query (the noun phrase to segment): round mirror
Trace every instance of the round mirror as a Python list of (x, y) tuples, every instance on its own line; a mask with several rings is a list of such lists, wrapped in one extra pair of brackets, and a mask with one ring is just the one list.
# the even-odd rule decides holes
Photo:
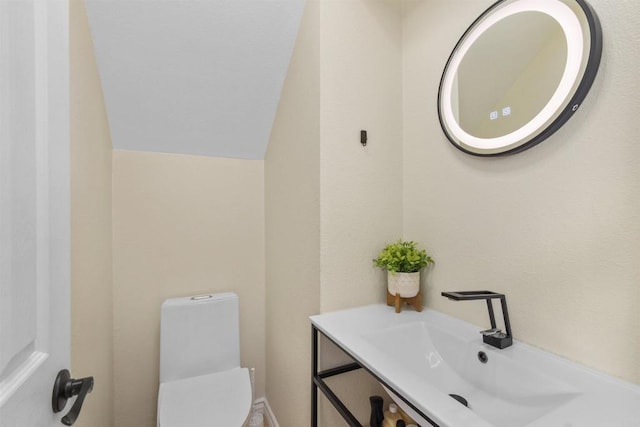
[(583, 0), (500, 0), (481, 15), (462, 36), (449, 58), (441, 79), (438, 97), (438, 112), (441, 125), (447, 137), (454, 146), (467, 153), (479, 156), (495, 156), (515, 153), (531, 147), (546, 139), (564, 124), (577, 109), (589, 90), (598, 70), (602, 49), (602, 34), (599, 21), (593, 9)]

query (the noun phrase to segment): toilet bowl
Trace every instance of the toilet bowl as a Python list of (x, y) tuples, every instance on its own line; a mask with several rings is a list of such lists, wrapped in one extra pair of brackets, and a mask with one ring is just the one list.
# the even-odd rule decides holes
[(239, 329), (239, 297), (232, 293), (218, 294), (169, 299), (164, 302), (161, 309), (160, 384), (158, 399), (158, 427), (242, 427), (249, 417), (252, 401), (251, 383), (248, 368), (240, 368)]

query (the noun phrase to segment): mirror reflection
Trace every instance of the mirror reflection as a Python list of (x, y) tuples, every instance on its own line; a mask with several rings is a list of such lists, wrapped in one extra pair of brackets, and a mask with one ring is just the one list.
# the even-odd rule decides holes
[(565, 36), (558, 22), (548, 15), (537, 12), (527, 12), (510, 16), (495, 24), (479, 37), (460, 63), (455, 77), (458, 88), (455, 92), (457, 96), (452, 101), (456, 118), (463, 129), (470, 134), (482, 138), (494, 138), (513, 132), (532, 120), (549, 101), (559, 84), (567, 59), (567, 44)]

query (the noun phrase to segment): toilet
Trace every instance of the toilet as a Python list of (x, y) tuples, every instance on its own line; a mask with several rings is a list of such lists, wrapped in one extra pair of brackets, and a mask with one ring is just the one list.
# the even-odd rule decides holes
[(218, 294), (168, 299), (161, 306), (160, 359), (160, 385), (158, 397), (158, 427), (242, 427), (248, 419), (252, 403), (251, 381), (248, 369), (240, 367), (239, 324), (239, 297), (233, 293)]

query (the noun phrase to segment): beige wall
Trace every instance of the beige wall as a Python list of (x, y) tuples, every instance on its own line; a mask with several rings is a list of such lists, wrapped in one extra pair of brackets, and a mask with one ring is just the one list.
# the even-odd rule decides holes
[(83, 0), (72, 0), (70, 4), (70, 48), (71, 150), (71, 231), (72, 337), (71, 368), (74, 377), (94, 376), (96, 386), (85, 402), (77, 426), (98, 427), (113, 427), (113, 361), (111, 227), (112, 210), (111, 177), (111, 141), (96, 64)]
[[(374, 267), (372, 261), (385, 244), (401, 237), (402, 229), (402, 101), (401, 47), (402, 39), (400, 2), (392, 0), (322, 1), (321, 16), (321, 183), (321, 312), (329, 311), (382, 301), (385, 294), (385, 274)], [(360, 129), (368, 130), (368, 144), (364, 148), (360, 143)]]
[[(282, 427), (308, 425), (310, 410), (310, 336), (309, 315), (384, 300), (384, 274), (372, 266), (371, 260), (386, 242), (399, 238), (402, 232), (401, 71), (401, 14), (399, 2), (385, 0), (369, 1), (308, 1), (282, 95), (265, 162), (266, 179), (267, 271), (267, 396)], [(331, 382), (362, 422), (367, 422), (369, 413), (368, 395), (382, 391), (365, 373), (359, 372)], [(336, 412), (321, 399), (321, 425), (334, 427), (344, 423)], [(337, 363), (336, 354), (323, 353), (323, 366)], [(369, 131), (369, 144), (365, 148), (360, 145), (360, 129)]]
[(311, 0), (307, 4), (284, 85), (265, 160), (265, 189), (267, 284), (266, 330), (267, 397), (281, 427), (309, 425), (310, 407), (310, 328), (307, 316), (318, 313), (320, 304), (320, 207), (319, 190), (320, 170), (319, 147), (320, 136), (319, 49), (319, 3)]
[(263, 161), (256, 161), (123, 151), (113, 151), (113, 264), (114, 300), (115, 427), (155, 427), (158, 384), (160, 305), (166, 298), (213, 292), (234, 291), (240, 296), (241, 365), (256, 368), (256, 396), (264, 396), (265, 360), (264, 356), (265, 336), (264, 183)]
[(432, 252), (437, 264), (429, 273), (427, 305), (485, 327), (488, 321), (483, 304), (449, 302), (438, 295), (442, 290), (489, 289), (507, 294), (515, 338), (631, 381), (640, 382), (640, 294), (638, 260), (640, 256), (640, 146), (637, 142), (640, 103), (635, 95), (640, 88), (637, 77), (640, 58), (636, 41), (640, 10), (629, 2), (590, 0), (602, 20), (605, 43), (601, 69), (590, 94), (574, 117), (557, 133), (537, 147), (513, 156), (493, 159), (469, 157), (448, 143), (438, 125), (436, 99), (441, 72), (452, 48), (468, 24), (494, 1), (434, 0), (428, 2), (408, 0), (404, 4), (403, 47), (404, 81), (404, 235), (424, 243)]
[[(402, 141), (401, 4), (394, 0), (324, 1), (321, 8), (321, 140), (320, 148), (321, 240), (321, 313), (385, 301), (385, 273), (373, 266), (372, 261), (385, 244), (402, 237)], [(358, 419), (366, 425), (370, 414), (369, 396), (384, 393), (378, 384), (364, 370), (334, 378), (328, 381)], [(320, 426), (332, 427), (346, 424), (326, 399), (321, 398)], [(321, 358), (323, 367), (335, 366), (339, 359), (326, 341)], [(365, 148), (360, 143), (361, 129), (367, 130), (368, 142)]]

